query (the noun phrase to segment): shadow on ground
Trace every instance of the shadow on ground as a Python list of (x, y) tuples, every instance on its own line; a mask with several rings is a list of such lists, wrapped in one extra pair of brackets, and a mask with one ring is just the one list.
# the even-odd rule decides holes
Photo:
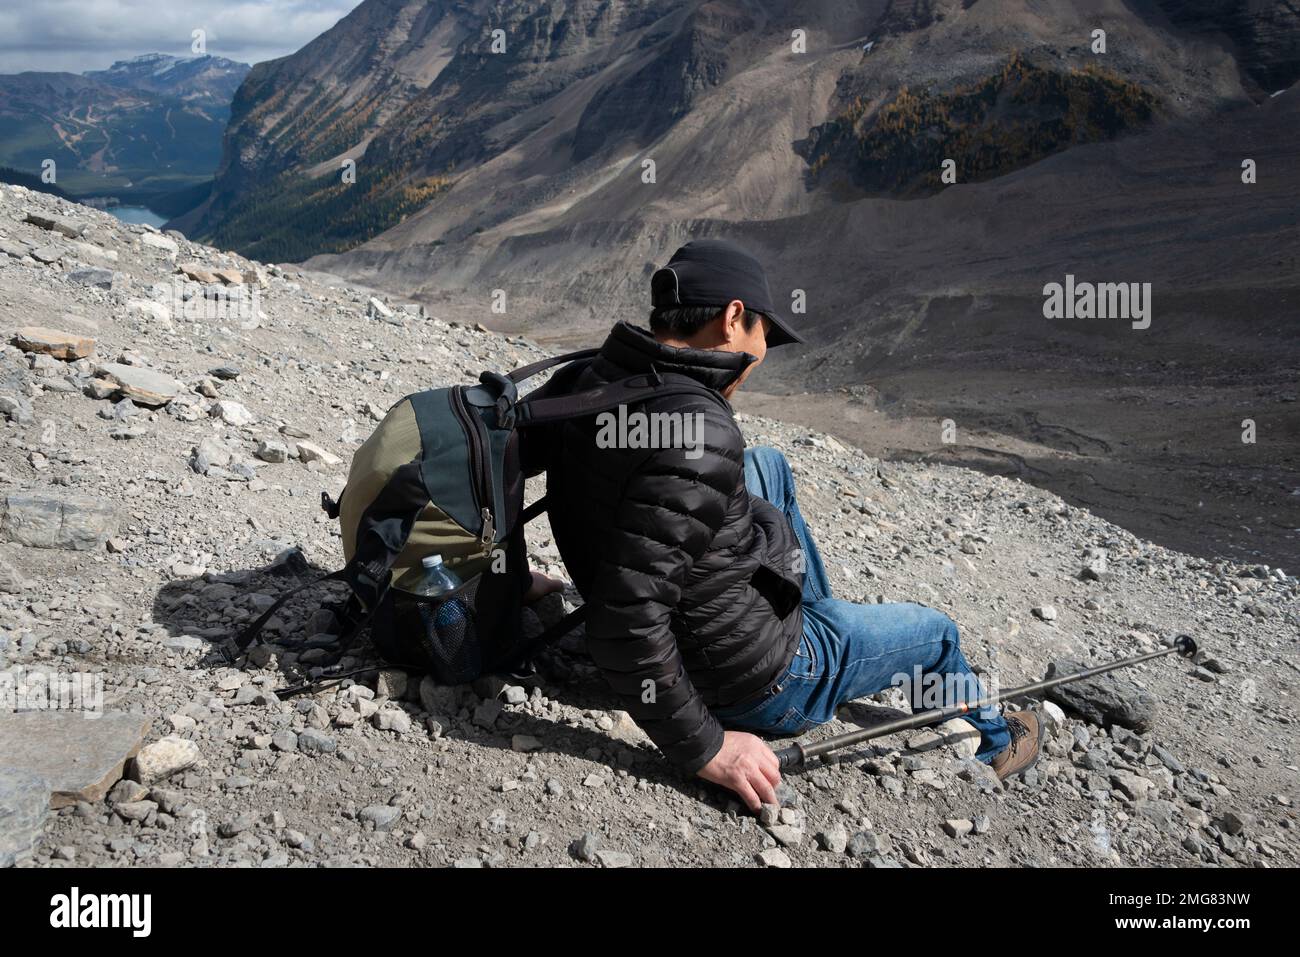
[[(263, 631), (264, 642), (251, 647), (247, 661), (238, 655), (234, 639), (279, 597), (320, 577), (330, 571), (310, 563), (298, 550), (288, 550), (266, 566), (205, 575), (166, 583), (153, 598), (153, 617), (175, 637), (187, 636), (202, 641), (205, 653), (196, 667), (213, 671), (234, 667), (256, 667), (280, 672), (279, 690), (292, 689), (339, 672), (338, 679), (316, 690), (317, 694), (336, 689), (339, 680), (374, 686), (377, 673), (388, 668), (375, 653), (364, 630), (340, 659), (334, 612), (346, 598), (346, 588), (333, 582), (302, 590), (282, 607)], [(710, 787), (707, 797), (700, 793), (701, 781), (680, 777), (637, 730), (618, 726), (610, 733), (573, 721), (520, 711), (503, 711), (489, 730), (474, 722), (474, 710), (484, 697), (498, 694), (503, 680), (531, 691), (537, 686), (545, 697), (580, 710), (605, 713), (620, 705), (585, 651), (585, 638), (579, 629), (536, 657), (532, 675), (481, 679), (471, 685), (457, 686), (458, 713), (436, 716), (446, 737), (501, 751), (513, 751), (515, 735), (529, 735), (540, 743), (539, 751), (603, 762), (615, 770), (637, 767), (638, 776), (725, 808), (731, 799)], [(423, 714), (419, 690), (423, 675), (405, 671), (407, 690), (400, 700), (412, 711)]]

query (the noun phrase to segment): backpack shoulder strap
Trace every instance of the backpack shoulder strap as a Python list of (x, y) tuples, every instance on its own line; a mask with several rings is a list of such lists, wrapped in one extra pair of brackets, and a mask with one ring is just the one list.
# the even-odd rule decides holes
[(506, 375), (510, 380), (517, 384), (537, 374), (553, 367), (575, 361), (593, 358), (600, 352), (599, 348), (591, 348), (562, 355), (539, 360), (516, 369)]
[(684, 375), (673, 373), (661, 374), (652, 372), (633, 376), (580, 392), (552, 397), (525, 398), (515, 406), (517, 425), (521, 427), (581, 417), (611, 410), (621, 405), (637, 403), (661, 396), (680, 394), (697, 395), (725, 405), (726, 401), (718, 392)]

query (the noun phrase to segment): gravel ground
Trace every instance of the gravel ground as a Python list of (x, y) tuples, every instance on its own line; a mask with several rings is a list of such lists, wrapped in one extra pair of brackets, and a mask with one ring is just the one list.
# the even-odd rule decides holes
[[(122, 721), (117, 770), (43, 814), (50, 787), (0, 770), (0, 803), (27, 809), (0, 819), (0, 861), (24, 866), (277, 866), (353, 865), (469, 866), (1271, 866), (1300, 864), (1295, 812), (1298, 580), (1281, 569), (1204, 560), (1156, 546), (1026, 483), (947, 466), (883, 463), (828, 436), (767, 418), (740, 417), (749, 441), (785, 451), (838, 596), (863, 601), (916, 601), (942, 609), (961, 625), (968, 657), (1002, 688), (1038, 679), (1053, 660), (1092, 664), (1145, 651), (1188, 631), (1204, 648), (1197, 663), (1170, 656), (1123, 673), (1090, 696), (1040, 704), (1050, 726), (1043, 761), (1022, 780), (1000, 787), (959, 738), (912, 731), (785, 776), (784, 805), (753, 818), (721, 792), (675, 774), (611, 697), (576, 633), (540, 661), (537, 677), (515, 686), (493, 678), (455, 689), (394, 670), (305, 697), (277, 696), (327, 652), (309, 639), (324, 625), (317, 597), (295, 600), (272, 622), (271, 642), (241, 671), (227, 661), (230, 637), (302, 574), (342, 564), (337, 526), (319, 510), (319, 493), (341, 490), (349, 457), (389, 406), (406, 393), (517, 366), (543, 354), (536, 345), (335, 282), (256, 263), (16, 187), (0, 187), (0, 489), (0, 668), (14, 687), (40, 673), (89, 676), (103, 684), (103, 711), (140, 716)], [(55, 714), (0, 714), (0, 768), (17, 762), (14, 743), (61, 755)], [(845, 731), (898, 707), (896, 692), (854, 703), (812, 737)], [(544, 520), (529, 528), (530, 554), (537, 569), (564, 576)], [(548, 622), (564, 609), (556, 595), (536, 615)]]

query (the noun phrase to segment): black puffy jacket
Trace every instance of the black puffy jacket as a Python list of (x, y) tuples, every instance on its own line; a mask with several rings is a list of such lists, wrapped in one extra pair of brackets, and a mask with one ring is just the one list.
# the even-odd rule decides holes
[[(597, 416), (564, 422), (548, 440), (548, 510), (558, 549), (589, 609), (586, 627), (589, 650), (629, 713), (674, 764), (693, 774), (721, 748), (723, 730), (708, 708), (734, 704), (764, 692), (787, 667), (797, 647), (802, 626), (799, 594), (802, 584), (796, 539), (784, 513), (746, 490), (743, 471), (744, 440), (726, 399), (679, 395), (657, 397), (627, 411), (701, 414), (703, 448), (599, 448)], [(622, 322), (614, 327), (596, 357), (579, 370), (566, 370), (544, 390), (550, 394), (581, 390), (652, 370), (684, 374), (717, 391), (727, 387), (754, 360), (749, 354), (675, 348), (659, 344), (648, 331)]]

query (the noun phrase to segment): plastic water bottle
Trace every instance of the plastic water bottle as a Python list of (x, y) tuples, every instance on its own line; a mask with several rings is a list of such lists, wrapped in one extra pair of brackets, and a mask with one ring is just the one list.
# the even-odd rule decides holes
[(450, 598), (442, 603), (438, 608), (433, 620), (434, 626), (444, 641), (452, 635), (457, 636), (459, 640), (463, 640), (463, 631), (462, 627), (466, 618), (466, 604), (459, 598)]
[(422, 560), (423, 579), (412, 591), (416, 595), (429, 600), (420, 603), (418, 613), (424, 628), (424, 644), (440, 667), (439, 673), (447, 683), (463, 683), (477, 676), (480, 670), (478, 646), (472, 639), (472, 623), (465, 599), (450, 594), (463, 585), (458, 576), (444, 566), (440, 555), (429, 555)]
[(456, 574), (444, 566), (440, 555), (434, 554), (422, 558), (423, 578), (417, 586), (413, 589), (413, 593), (423, 597), (435, 598), (453, 591), (461, 586), (462, 582)]

